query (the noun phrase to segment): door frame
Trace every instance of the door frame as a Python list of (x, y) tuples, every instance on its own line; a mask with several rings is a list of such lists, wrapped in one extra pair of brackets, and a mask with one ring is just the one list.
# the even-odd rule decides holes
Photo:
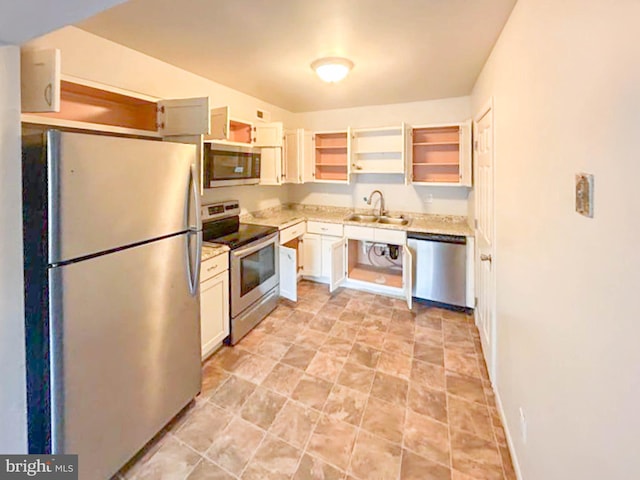
[[(495, 204), (495, 180), (496, 176), (495, 147), (495, 114), (494, 97), (490, 96), (482, 105), (475, 115), (473, 121), (473, 131), (475, 136), (477, 129), (477, 124), (487, 113), (491, 112), (491, 180), (492, 184), (491, 199), (491, 214), (493, 218), (491, 236), (492, 240), (491, 245), (491, 252), (492, 260), (490, 280), (492, 284), (492, 294), (490, 300), (492, 304), (490, 309), (492, 317), (491, 322), (491, 331), (490, 348), (487, 348), (486, 340), (481, 332), (482, 328), (478, 322), (477, 308), (474, 313), (475, 323), (479, 330), (484, 353), (490, 380), (494, 383), (497, 372), (496, 357), (497, 359), (497, 329), (496, 300), (496, 227)], [(479, 263), (479, 242), (476, 240), (474, 256), (475, 264), (474, 281), (475, 279), (476, 290), (480, 284), (478, 280)], [(474, 217), (477, 217), (479, 210), (478, 206), (480, 200), (478, 195), (475, 195), (474, 202)], [(473, 168), (474, 177), (477, 181), (478, 177), (477, 172), (477, 164), (474, 158)], [(476, 151), (474, 138), (473, 148), (474, 156)], [(477, 239), (477, 230), (474, 225), (474, 233)], [(476, 298), (478, 298), (477, 291)]]

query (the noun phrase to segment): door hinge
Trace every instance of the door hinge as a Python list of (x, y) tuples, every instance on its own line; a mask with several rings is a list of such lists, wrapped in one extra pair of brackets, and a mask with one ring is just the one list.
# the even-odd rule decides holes
[(474, 143), (474, 151), (478, 151), (478, 140), (475, 140)]
[(478, 220), (476, 219), (474, 219), (474, 228), (477, 229), (478, 227)]
[(478, 297), (475, 297), (474, 300), (474, 308), (477, 307), (478, 303)]

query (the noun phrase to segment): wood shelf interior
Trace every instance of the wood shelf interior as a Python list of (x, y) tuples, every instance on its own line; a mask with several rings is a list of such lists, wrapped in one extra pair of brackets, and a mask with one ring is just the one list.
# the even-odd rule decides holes
[(157, 128), (157, 104), (153, 102), (62, 80), (61, 85), (60, 112), (38, 113), (38, 116), (119, 127), (156, 132)]
[(337, 181), (347, 181), (348, 177), (348, 163), (347, 132), (340, 132), (338, 133), (319, 133), (315, 134), (315, 166), (316, 180)]
[(229, 120), (229, 133), (228, 138), (230, 141), (251, 144), (252, 142), (252, 129), (251, 125), (246, 123), (234, 120)]
[(459, 143), (460, 131), (459, 126), (449, 127), (419, 128), (413, 129), (412, 165), (413, 181), (417, 183), (458, 183), (460, 179), (460, 147)]
[[(381, 286), (396, 288), (403, 288), (403, 282), (402, 269), (390, 265), (386, 266), (373, 265), (368, 256), (363, 251), (362, 246), (362, 242), (358, 240), (348, 240), (348, 264), (347, 275), (349, 279), (357, 280)], [(398, 259), (399, 265), (402, 265), (402, 260), (401, 253)]]

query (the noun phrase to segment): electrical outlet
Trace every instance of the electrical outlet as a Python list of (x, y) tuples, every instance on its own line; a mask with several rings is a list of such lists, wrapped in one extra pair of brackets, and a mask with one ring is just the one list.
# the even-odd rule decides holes
[(520, 407), (519, 410), (520, 420), (521, 436), (523, 444), (526, 444), (527, 438), (527, 423), (523, 407)]

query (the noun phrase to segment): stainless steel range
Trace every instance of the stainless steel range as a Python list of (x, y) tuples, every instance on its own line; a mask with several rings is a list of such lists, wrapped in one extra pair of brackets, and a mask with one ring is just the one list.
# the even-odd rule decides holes
[(205, 243), (213, 243), (224, 244), (230, 247), (230, 335), (228, 342), (234, 345), (276, 307), (279, 294), (278, 228), (249, 224), (241, 224), (239, 220), (240, 209), (238, 201), (227, 201), (202, 206), (203, 238)]

